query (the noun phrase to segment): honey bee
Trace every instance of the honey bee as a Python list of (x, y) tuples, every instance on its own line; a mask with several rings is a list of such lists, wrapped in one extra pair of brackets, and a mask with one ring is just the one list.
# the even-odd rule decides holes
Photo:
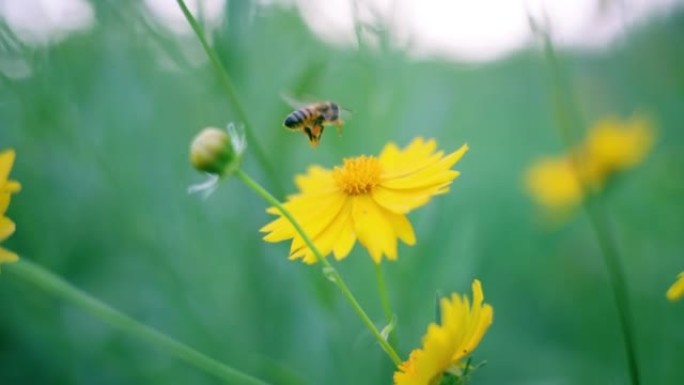
[(344, 123), (340, 116), (343, 110), (337, 103), (328, 101), (318, 102), (302, 106), (291, 113), (286, 117), (283, 124), (287, 128), (293, 131), (302, 131), (307, 137), (312, 147), (317, 147), (326, 125), (335, 125), (339, 134), (341, 134), (342, 127)]

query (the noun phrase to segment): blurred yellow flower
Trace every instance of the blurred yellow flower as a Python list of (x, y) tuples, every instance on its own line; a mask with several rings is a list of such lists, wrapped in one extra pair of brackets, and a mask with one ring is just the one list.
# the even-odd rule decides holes
[(677, 281), (676, 279), (675, 283), (667, 290), (666, 297), (671, 301), (675, 301), (681, 299), (684, 295), (684, 271), (678, 275)]
[[(0, 243), (9, 237), (15, 230), (15, 224), (9, 218), (5, 217), (5, 214), (10, 202), (10, 195), (19, 191), (21, 187), (19, 183), (12, 180), (8, 180), (10, 172), (14, 162), (15, 156), (15, 151), (10, 149), (0, 153)], [(19, 258), (15, 253), (0, 247), (0, 263), (7, 262), (13, 262)]]
[[(310, 167), (307, 174), (297, 176), (295, 182), (301, 192), (290, 196), (283, 206), (291, 212), (324, 257), (332, 252), (337, 260), (347, 257), (357, 240), (367, 249), (375, 263), (380, 263), (384, 255), (389, 260), (397, 259), (397, 238), (409, 245), (415, 244), (415, 235), (411, 224), (405, 215), (412, 210), (424, 205), (435, 195), (446, 193), (459, 172), (450, 168), (461, 158), (468, 149), (467, 144), (449, 155), (437, 150), (436, 141), (416, 138), (403, 150), (392, 143), (386, 145), (379, 156), (361, 156), (345, 160), (343, 165), (330, 170), (317, 166)], [(263, 239), (269, 243), (292, 239), (289, 259), (302, 259), (306, 263), (316, 263), (316, 258), (290, 223), (274, 206), (266, 211), (279, 217), (259, 230), (268, 233)]]
[(584, 150), (587, 158), (599, 175), (606, 177), (611, 173), (632, 167), (642, 161), (654, 143), (654, 130), (649, 120), (641, 116), (636, 116), (627, 121), (623, 122), (614, 118), (610, 118), (597, 122), (589, 132), (585, 141)]
[(402, 363), (394, 374), (394, 385), (429, 385), (438, 384), (446, 371), (456, 375), (460, 373), (462, 364), (460, 361), (475, 349), (493, 321), (493, 308), (488, 304), (483, 304), (484, 298), (480, 281), (475, 279), (472, 284), (473, 298), (472, 307), (466, 295), (461, 296), (456, 293), (452, 294), (451, 299), (445, 298), (441, 300), (441, 324), (430, 324), (422, 342), (422, 348), (412, 351), (408, 360)]
[(600, 121), (591, 127), (584, 141), (569, 153), (556, 157), (544, 157), (534, 162), (528, 169), (525, 176), (525, 185), (528, 192), (539, 204), (553, 210), (565, 210), (573, 208), (581, 202), (586, 192), (594, 192), (600, 190), (612, 174), (634, 166), (643, 160), (653, 145), (654, 131), (649, 121), (643, 117), (638, 116), (624, 122), (611, 118)]
[(571, 160), (564, 157), (547, 157), (539, 160), (531, 166), (527, 173), (525, 182), (527, 189), (536, 199), (541, 204), (548, 207), (561, 208), (566, 208), (576, 206), (581, 200), (583, 195), (582, 190), (575, 167), (573, 167)]

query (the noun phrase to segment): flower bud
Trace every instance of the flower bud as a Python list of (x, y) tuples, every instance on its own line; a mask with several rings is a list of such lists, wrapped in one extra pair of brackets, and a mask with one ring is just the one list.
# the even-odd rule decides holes
[(208, 127), (204, 129), (194, 138), (190, 147), (190, 161), (194, 168), (198, 170), (213, 174), (221, 175), (239, 159), (240, 155), (234, 147), (228, 132), (217, 128)]

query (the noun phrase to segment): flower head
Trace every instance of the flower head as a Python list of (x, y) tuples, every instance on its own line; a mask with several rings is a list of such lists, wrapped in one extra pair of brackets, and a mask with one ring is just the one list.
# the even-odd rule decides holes
[(590, 129), (585, 140), (567, 154), (555, 157), (545, 157), (538, 160), (530, 166), (525, 177), (526, 188), (532, 197), (543, 206), (553, 210), (566, 211), (581, 203), (586, 193), (599, 191), (613, 174), (634, 166), (643, 160), (652, 146), (654, 138), (653, 129), (648, 120), (642, 117), (636, 117), (624, 123), (615, 119), (606, 119), (598, 122)]
[(637, 116), (625, 122), (612, 118), (600, 121), (593, 126), (589, 132), (584, 144), (587, 157), (599, 174), (606, 176), (611, 173), (632, 167), (643, 160), (653, 144), (654, 138), (654, 131), (650, 123), (646, 118)]
[(561, 211), (568, 210), (581, 203), (585, 192), (598, 190), (603, 182), (599, 176), (597, 168), (578, 153), (553, 157), (548, 156), (538, 160), (529, 167), (525, 176), (525, 184), (528, 192), (542, 205), (550, 209)]
[(526, 185), (527, 189), (535, 198), (541, 204), (548, 207), (559, 208), (572, 207), (576, 205), (581, 201), (583, 193), (575, 167), (573, 167), (571, 160), (564, 157), (547, 157), (539, 160), (531, 166), (526, 175)]
[(681, 299), (684, 295), (684, 272), (681, 272), (678, 276), (677, 280), (673, 284), (667, 291), (666, 296), (670, 301), (675, 301)]
[[(18, 192), (22, 188), (18, 182), (8, 179), (15, 157), (15, 153), (12, 149), (0, 152), (0, 243), (8, 238), (15, 230), (15, 225), (5, 214), (10, 202), (11, 194)], [(15, 253), (0, 247), (0, 263), (7, 262), (13, 262), (19, 258)]]
[(445, 372), (458, 373), (460, 361), (475, 349), (493, 321), (493, 308), (488, 304), (483, 304), (484, 298), (480, 281), (475, 279), (472, 285), (473, 296), (472, 307), (468, 298), (455, 293), (449, 298), (445, 298), (440, 301), (441, 313), (441, 324), (430, 324), (422, 342), (422, 348), (412, 351), (408, 360), (402, 363), (394, 374), (394, 385), (428, 385), (439, 384), (441, 379)]
[[(416, 238), (412, 227), (406, 216), (412, 210), (428, 203), (433, 196), (446, 193), (451, 183), (460, 173), (450, 168), (469, 150), (466, 144), (454, 152), (446, 154), (436, 149), (436, 141), (417, 138), (402, 150), (393, 143), (386, 145), (379, 156), (361, 156), (344, 160), (343, 165), (330, 170), (317, 166), (310, 167), (307, 174), (297, 176), (295, 181), (301, 192), (290, 196), (284, 206), (297, 220), (324, 257), (333, 252), (336, 259), (342, 259), (348, 255), (357, 240), (367, 249), (375, 262), (380, 263), (383, 257), (393, 260), (397, 259), (397, 238), (409, 245), (415, 244)], [(263, 239), (269, 242), (276, 242), (291, 239), (290, 259), (302, 259), (306, 263), (316, 263), (316, 258), (289, 221), (274, 206), (266, 211), (279, 217), (259, 230), (268, 233)]]

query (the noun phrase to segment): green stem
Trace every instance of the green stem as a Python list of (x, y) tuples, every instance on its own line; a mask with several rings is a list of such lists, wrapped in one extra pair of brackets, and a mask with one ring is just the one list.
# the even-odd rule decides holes
[(362, 307), (356, 299), (338, 272), (320, 252), (295, 218), (278, 200), (265, 189), (241, 170), (239, 168), (234, 174), (272, 206), (276, 207), (291, 224), (300, 235), (306, 244), (314, 254), (317, 259), (323, 266), (324, 273), (340, 290), (365, 325), (371, 332), (383, 349), (397, 366), (402, 362), (400, 358), (393, 348), (382, 336)]
[(7, 271), (24, 280), (48, 292), (69, 302), (103, 321), (113, 327), (136, 336), (141, 339), (168, 351), (180, 359), (196, 367), (229, 383), (233, 383), (253, 385), (269, 385), (267, 383), (228, 366), (156, 330), (137, 321), (75, 287), (53, 273), (40, 266), (22, 258), (17, 262), (3, 266)]
[[(380, 299), (387, 325), (393, 325), (393, 314), (390, 303), (388, 294), (385, 283), (384, 274), (382, 269), (382, 265), (378, 263), (373, 263), (375, 268), (377, 285)], [(396, 332), (394, 330), (390, 330), (388, 337), (391, 345), (396, 348), (398, 343), (397, 338)]]
[(636, 353), (634, 337), (634, 329), (631, 320), (630, 300), (628, 294), (628, 289), (625, 278), (625, 274), (621, 262), (621, 258), (617, 246), (617, 242), (611, 233), (606, 215), (602, 208), (597, 201), (593, 202), (586, 200), (584, 206), (593, 228), (609, 273), (609, 278), (613, 291), (613, 295), (618, 311), (618, 315), (620, 319), (621, 331), (625, 344), (629, 370), (632, 384), (639, 385), (640, 381)]
[[(617, 309), (620, 329), (625, 346), (625, 350), (631, 385), (640, 385), (640, 379), (637, 361), (633, 327), (631, 321), (630, 301), (628, 295), (628, 290), (617, 244), (610, 231), (608, 222), (602, 207), (596, 197), (590, 197), (591, 191), (585, 184), (584, 180), (578, 176), (578, 181), (583, 191), (583, 196), (590, 198), (583, 199), (583, 207), (588, 216), (599, 245), (606, 267), (614, 301)], [(559, 62), (551, 40), (547, 33), (542, 33), (545, 56), (551, 71), (557, 122), (562, 136), (571, 155), (571, 160), (577, 168), (582, 160), (573, 148), (573, 127), (580, 124), (572, 119), (576, 110), (573, 106), (572, 97), (564, 87), (570, 88), (564, 80)]]
[[(247, 139), (251, 149), (257, 158), (265, 172), (277, 181), (277, 174), (268, 159), (264, 151), (259, 145), (256, 137), (253, 131), (254, 127), (249, 120), (246, 110), (242, 104), (228, 73), (218, 57), (215, 50), (210, 46), (205, 37), (202, 28), (187, 7), (184, 0), (177, 0), (178, 5), (197, 37), (210, 60), (218, 76), (220, 81), (228, 96), (230, 102), (238, 116), (238, 120), (245, 125)], [(274, 187), (276, 188), (278, 195), (283, 195), (284, 191), (279, 183), (276, 182)]]

